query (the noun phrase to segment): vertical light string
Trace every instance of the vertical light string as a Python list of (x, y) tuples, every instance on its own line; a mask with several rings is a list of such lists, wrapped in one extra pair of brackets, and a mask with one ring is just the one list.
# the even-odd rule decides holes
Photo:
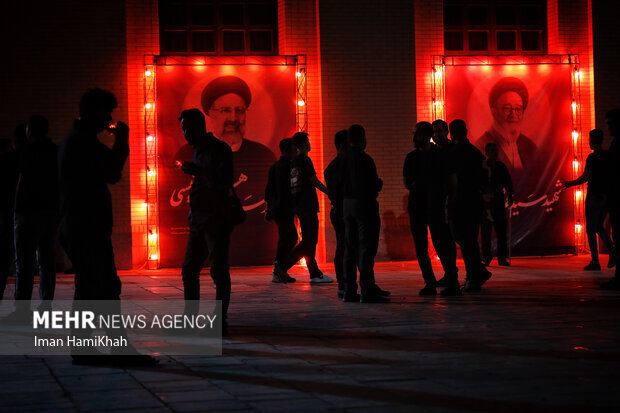
[(307, 85), (306, 62), (306, 55), (298, 55), (296, 61), (296, 121), (297, 131), (304, 132), (308, 132), (308, 123), (307, 100)]
[[(583, 134), (581, 130), (581, 114), (580, 87), (581, 75), (578, 55), (568, 55), (568, 62), (571, 66), (571, 117), (572, 123), (571, 140), (573, 151), (572, 164), (573, 180), (581, 175), (583, 171)], [(573, 196), (574, 202), (574, 219), (575, 249), (577, 253), (584, 252), (585, 248), (585, 190), (580, 187), (575, 187)]]
[(145, 136), (146, 192), (145, 196), (147, 225), (146, 241), (147, 249), (147, 265), (148, 269), (158, 269), (160, 264), (158, 197), (158, 154), (156, 128), (156, 75), (155, 66), (151, 64), (146, 64), (144, 73), (145, 79), (145, 99), (144, 104)]
[(431, 106), (432, 120), (441, 119), (445, 120), (445, 65), (444, 56), (433, 56), (433, 60), (431, 78), (431, 89), (432, 93)]

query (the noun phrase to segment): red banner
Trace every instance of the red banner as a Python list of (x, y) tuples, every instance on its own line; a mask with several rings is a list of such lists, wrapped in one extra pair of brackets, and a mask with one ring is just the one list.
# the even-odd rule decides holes
[(157, 129), (159, 158), (158, 183), (159, 193), (161, 266), (166, 267), (180, 267), (183, 261), (188, 232), (189, 194), (191, 178), (180, 170), (180, 162), (192, 160), (193, 150), (184, 139), (178, 119), (182, 109), (199, 108), (206, 114), (207, 130), (230, 145), (233, 151), (235, 189), (247, 213), (247, 221), (235, 228), (232, 237), (230, 252), (230, 265), (250, 265), (269, 264), (273, 262), (277, 238), (276, 227), (264, 220), (264, 194), (269, 167), (279, 158), (278, 144), (281, 139), (292, 136), (296, 129), (295, 97), (296, 93), (295, 67), (283, 65), (217, 65), (185, 66), (170, 65), (157, 67)]
[(574, 244), (574, 227), (573, 200), (569, 192), (561, 193), (560, 180), (572, 179), (571, 118), (571, 69), (569, 65), (534, 64), (527, 65), (446, 66), (446, 110), (448, 121), (459, 118), (466, 121), (470, 140), (484, 153), (485, 144), (495, 142), (499, 150), (499, 160), (505, 163), (510, 173), (516, 191), (511, 220), (511, 242), (514, 254), (549, 254), (567, 252)]

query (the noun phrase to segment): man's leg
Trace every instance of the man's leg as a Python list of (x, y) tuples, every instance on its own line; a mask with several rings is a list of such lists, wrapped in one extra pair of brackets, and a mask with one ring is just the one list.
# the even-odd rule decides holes
[(481, 224), (480, 228), (481, 234), (481, 243), (482, 259), (487, 265), (491, 263), (493, 255), (492, 254), (491, 238), (492, 232), (493, 223), (489, 221), (485, 216), (481, 220)]
[(344, 208), (343, 212), (344, 216), (345, 232), (345, 249), (343, 262), (345, 283), (345, 298), (356, 296), (358, 287), (357, 282), (357, 277), (358, 241), (358, 233), (357, 222), (353, 214), (353, 201), (346, 200), (344, 203)]
[[(15, 301), (31, 300), (34, 280), (34, 275), (36, 270), (33, 264), (38, 240), (37, 227), (36, 223), (32, 222), (34, 216), (21, 212), (15, 214), (15, 240), (16, 262), (16, 276)], [(21, 305), (17, 301), (15, 305)]]
[(330, 219), (336, 235), (336, 247), (334, 257), (334, 265), (338, 286), (338, 290), (344, 292), (345, 288), (344, 267), (345, 235), (345, 226), (342, 211), (338, 211), (332, 207), (330, 214)]
[(2, 300), (8, 278), (10, 274), (12, 264), (14, 260), (14, 230), (13, 215), (11, 212), (0, 212), (0, 301)]
[(276, 253), (276, 261), (279, 263), (283, 263), (293, 250), (298, 240), (297, 231), (294, 222), (294, 215), (278, 218), (276, 222), (278, 229), (278, 241)]
[(354, 217), (357, 224), (358, 234), (358, 263), (360, 283), (360, 291), (363, 298), (374, 294), (374, 256), (373, 252), (375, 231), (372, 213), (370, 209), (369, 201), (356, 201), (354, 211)]
[(54, 296), (56, 279), (54, 249), (58, 225), (55, 213), (41, 213), (39, 221), (40, 231), (40, 235), (38, 244), (39, 262), (41, 270), (40, 274), (39, 293), (40, 299), (48, 301), (53, 300)]
[(503, 204), (499, 204), (491, 209), (492, 214), (494, 221), (494, 226), (497, 239), (497, 252), (498, 262), (501, 264), (508, 264), (508, 249), (507, 226), (507, 219), (505, 206)]
[(428, 251), (428, 221), (425, 210), (421, 208), (414, 210), (409, 210), (410, 223), (410, 227), (414, 242), (416, 253), (416, 257), (426, 285), (432, 288), (436, 287), (436, 281)]
[(593, 204), (593, 200), (588, 197), (586, 200), (585, 206), (586, 231), (591, 257), (592, 263), (594, 264), (599, 262), (598, 244), (597, 234), (598, 226), (598, 219), (595, 206)]
[(445, 274), (446, 274), (448, 287), (458, 287), (458, 269), (456, 265), (456, 246), (452, 236), (448, 225), (445, 221), (445, 215), (442, 208), (436, 208), (432, 213), (429, 224), (432, 241), (436, 251), (439, 256)]
[(184, 286), (185, 312), (189, 314), (196, 314), (199, 308), (200, 292), (200, 284), (199, 275), (209, 252), (207, 245), (205, 231), (204, 227), (194, 226), (190, 226), (190, 231), (188, 237), (185, 256), (181, 272)]
[(318, 277), (323, 275), (319, 268), (315, 257), (316, 255), (316, 250), (318, 242), (318, 236), (319, 228), (318, 215), (315, 213), (300, 218), (300, 227), (302, 235), (304, 255), (308, 269), (311, 278)]
[(222, 301), (222, 315), (223, 319), (227, 319), (227, 313), (230, 301), (231, 289), (231, 281), (229, 269), (229, 253), (230, 239), (232, 232), (232, 227), (225, 225), (217, 225), (214, 229), (207, 230), (206, 235), (206, 240), (209, 252), (210, 270), (210, 274), (216, 286), (216, 300)]

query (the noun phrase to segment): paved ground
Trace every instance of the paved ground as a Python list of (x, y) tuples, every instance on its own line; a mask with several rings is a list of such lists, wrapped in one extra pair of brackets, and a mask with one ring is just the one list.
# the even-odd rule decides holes
[[(617, 389), (620, 384), (620, 293), (598, 291), (597, 283), (608, 278), (612, 272), (582, 273), (587, 257), (516, 259), (510, 269), (492, 267), (494, 275), (484, 292), (451, 299), (417, 297), (422, 278), (415, 262), (378, 264), (377, 283), (393, 292), (392, 305), (343, 303), (336, 299), (336, 285), (309, 286), (301, 268), (293, 270), (300, 283), (284, 285), (271, 284), (266, 268), (244, 268), (233, 272), (233, 302), (230, 313), (231, 337), (225, 341), (222, 357), (162, 357), (162, 365), (154, 369), (127, 369), (72, 366), (69, 357), (0, 357), (0, 411), (83, 411), (110, 410), (140, 412), (225, 411), (389, 411), (470, 412), (474, 411), (533, 412), (544, 411), (583, 412), (620, 410)], [(182, 298), (179, 271), (168, 271), (122, 273), (125, 298), (145, 298), (157, 295), (166, 298)], [(56, 297), (69, 299), (72, 293), (72, 277), (61, 276)], [(203, 283), (203, 298), (212, 297), (209, 281)]]

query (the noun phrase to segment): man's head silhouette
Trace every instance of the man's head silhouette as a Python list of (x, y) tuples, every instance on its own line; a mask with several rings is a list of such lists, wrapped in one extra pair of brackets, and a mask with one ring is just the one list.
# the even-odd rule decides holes
[(183, 110), (179, 118), (184, 136), (189, 145), (196, 147), (206, 135), (206, 129), (205, 118), (202, 112), (196, 108)]
[(465, 121), (457, 119), (450, 122), (449, 126), (450, 134), (454, 142), (458, 143), (464, 141), (467, 137), (468, 132)]
[(208, 84), (202, 92), (201, 101), (204, 112), (209, 116), (213, 129), (215, 135), (229, 144), (234, 151), (239, 150), (246, 131), (246, 112), (251, 102), (251, 92), (246, 82), (239, 78), (234, 76), (224, 76), (215, 79)]
[(112, 111), (118, 106), (115, 96), (110, 92), (99, 88), (95, 88), (87, 91), (82, 97), (79, 103), (79, 115), (81, 120), (87, 123), (90, 127), (94, 128), (97, 133), (102, 131), (108, 127), (112, 120)]
[(414, 147), (420, 149), (425, 148), (429, 143), (430, 145), (430, 140), (433, 135), (433, 126), (428, 122), (422, 121), (424, 122), (418, 122), (416, 125), (413, 138)]
[(354, 124), (349, 127), (348, 132), (348, 140), (350, 146), (360, 147), (365, 150), (366, 145), (366, 141), (365, 130), (363, 126), (358, 124)]

